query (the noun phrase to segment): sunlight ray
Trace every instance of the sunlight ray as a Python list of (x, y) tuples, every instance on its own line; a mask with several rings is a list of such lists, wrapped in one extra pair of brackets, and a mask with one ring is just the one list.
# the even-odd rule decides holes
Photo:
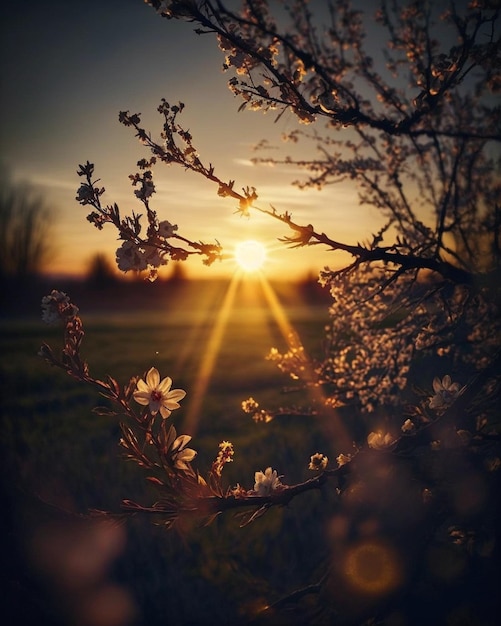
[(207, 345), (203, 352), (203, 357), (194, 384), (194, 386), (190, 393), (191, 398), (187, 408), (184, 424), (187, 433), (193, 436), (196, 432), (200, 416), (200, 409), (210, 381), (215, 362), (219, 352), (223, 336), (234, 301), (237, 288), (241, 278), (241, 273), (235, 273), (230, 282), (220, 309), (217, 316), (213, 329), (208, 340)]
[[(311, 362), (297, 332), (288, 319), (285, 311), (271, 285), (262, 272), (259, 276), (265, 297), (275, 320), (290, 350), (301, 352), (304, 358), (304, 379), (308, 381), (315, 381), (315, 376)], [(352, 443), (336, 409), (325, 404), (325, 396), (321, 387), (313, 383), (308, 386), (308, 390), (315, 403), (323, 407), (322, 414), (326, 417), (322, 422), (322, 426), (326, 434), (335, 445), (335, 451), (344, 452), (350, 450)]]
[[(220, 289), (208, 289), (202, 290), (196, 308), (191, 303), (189, 320), (190, 320), (189, 330), (177, 355), (175, 370), (177, 372), (182, 372), (194, 354), (199, 352), (199, 347), (201, 340), (205, 332), (205, 326), (211, 323), (213, 318), (219, 314), (218, 309), (218, 304), (220, 301)], [(183, 312), (184, 319), (186, 319), (186, 313), (185, 309), (191, 302), (180, 302), (180, 308)]]

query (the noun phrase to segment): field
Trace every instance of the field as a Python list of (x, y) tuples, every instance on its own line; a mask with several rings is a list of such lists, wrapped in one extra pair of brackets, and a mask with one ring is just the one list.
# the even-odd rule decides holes
[[(45, 626), (276, 625), (335, 624), (341, 626), (446, 624), (472, 626), (493, 626), (499, 603), (495, 592), (499, 579), (499, 463), (497, 431), (488, 435), (484, 456), (457, 441), (438, 455), (426, 444), (409, 457), (377, 452), (358, 457), (352, 475), (293, 499), (285, 508), (275, 507), (244, 529), (240, 518), (226, 512), (206, 527), (189, 518), (175, 530), (168, 530), (152, 515), (123, 516), (122, 500), (127, 499), (149, 506), (159, 498), (144, 469), (124, 460), (119, 444), (120, 432), (117, 418), (98, 416), (92, 409), (107, 403), (94, 389), (78, 382), (36, 355), (43, 341), (60, 350), (61, 328), (43, 325), (39, 313), (40, 299), (52, 287), (37, 285), (20, 299), (11, 295), (0, 319), (1, 378), (1, 438), (4, 563), (2, 585), (6, 623)], [(271, 285), (248, 279), (239, 283), (182, 281), (168, 284), (103, 285), (98, 289), (75, 283), (64, 288), (79, 307), (85, 330), (82, 352), (95, 378), (113, 375), (121, 385), (153, 366), (188, 393), (170, 419), (178, 432), (193, 435), (190, 445), (198, 452), (194, 465), (204, 476), (215, 457), (221, 440), (230, 440), (235, 446), (235, 460), (224, 468), (224, 484), (252, 489), (256, 471), (274, 467), (288, 486), (311, 478), (310, 455), (321, 451), (334, 462), (338, 453), (350, 451), (331, 430), (334, 422), (360, 442), (371, 427), (347, 408), (329, 415), (330, 422), (290, 411), (267, 423), (253, 421), (240, 407), (252, 395), (264, 409), (311, 405), (311, 398), (265, 357), (273, 346), (286, 351), (291, 332), (297, 334), (311, 360), (323, 358), (323, 331), (328, 318), (328, 296), (311, 283)], [(437, 364), (417, 368), (417, 378), (429, 379)], [(115, 514), (106, 525), (101, 524), (103, 510)], [(437, 496), (428, 503), (429, 486)], [(354, 434), (355, 422), (363, 430)]]
[[(291, 382), (264, 357), (272, 346), (285, 350), (284, 324), (289, 323), (299, 334), (308, 352), (321, 354), (321, 334), (328, 315), (325, 297), (312, 303), (311, 293), (289, 285), (276, 286), (274, 292), (282, 306), (274, 312), (264, 297), (259, 283), (240, 283), (221, 316), (229, 285), (222, 283), (183, 284), (130, 295), (107, 290), (90, 295), (77, 285), (68, 293), (79, 306), (86, 333), (82, 351), (95, 378), (111, 374), (122, 384), (153, 366), (188, 392), (181, 408), (172, 418), (178, 431), (193, 434), (192, 446), (199, 452), (195, 463), (203, 474), (215, 456), (221, 439), (233, 441), (236, 460), (225, 471), (228, 484), (240, 483), (251, 489), (255, 472), (271, 465), (283, 473), (288, 484), (310, 477), (307, 466), (320, 434), (305, 418), (289, 417), (266, 424), (255, 422), (241, 410), (241, 402), (251, 396), (267, 409), (308, 400), (300, 393), (280, 394), (280, 390)], [(91, 409), (104, 403), (96, 392), (45, 363), (37, 354), (43, 340), (54, 348), (61, 347), (60, 329), (43, 325), (36, 309), (30, 315), (16, 316), (12, 311), (1, 320), (2, 449), (4, 496), (8, 513), (3, 534), (11, 566), (3, 572), (13, 623), (36, 624), (78, 623), (79, 595), (63, 578), (72, 575), (58, 537), (73, 537), (75, 518), (95, 508), (119, 513), (125, 497), (149, 505), (156, 497), (144, 479), (144, 472), (120, 458), (118, 422), (94, 414)], [(110, 538), (122, 546), (99, 575), (99, 588), (116, 590), (115, 614), (133, 617), (133, 624), (236, 624), (241, 617), (311, 581), (321, 560), (321, 501), (326, 495), (306, 495), (300, 503), (292, 502), (287, 510), (275, 510), (244, 530), (231, 515), (217, 519), (209, 528), (192, 528), (182, 536), (154, 525), (150, 519), (135, 517), (122, 524)]]

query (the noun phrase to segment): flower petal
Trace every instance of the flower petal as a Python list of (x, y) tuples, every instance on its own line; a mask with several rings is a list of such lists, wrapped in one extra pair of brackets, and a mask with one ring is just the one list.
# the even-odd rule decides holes
[(443, 405), (443, 401), (442, 397), (438, 394), (437, 394), (430, 399), (429, 403), (429, 407), (433, 409), (441, 407)]
[(150, 392), (148, 391), (135, 391), (133, 395), (135, 401), (139, 404), (144, 405), (148, 405), (150, 401)]
[(435, 377), (433, 380), (433, 390), (437, 393), (442, 390), (443, 390), (443, 386), (441, 381), (439, 377)]
[(160, 381), (160, 376), (158, 371), (155, 367), (151, 367), (146, 376), (146, 383), (149, 387), (153, 389), (157, 388), (158, 385)]
[(139, 379), (137, 382), (136, 386), (137, 390), (146, 392), (149, 391), (149, 387), (148, 386), (143, 379)]
[(185, 391), (181, 389), (174, 389), (168, 393), (168, 400), (171, 401), (177, 402), (183, 399), (186, 395), (186, 391)]
[(170, 391), (170, 390), (172, 383), (172, 379), (169, 377), (165, 377), (162, 381), (157, 384), (157, 388), (160, 393), (167, 395)]
[(177, 450), (181, 451), (187, 444), (191, 441), (192, 437), (188, 435), (180, 435), (174, 442), (171, 449), (173, 452)]
[(195, 457), (197, 453), (196, 451), (190, 448), (186, 448), (179, 453), (176, 460), (185, 461), (183, 462), (188, 462), (192, 461)]
[(167, 407), (164, 405), (162, 405), (159, 407), (160, 413), (163, 419), (167, 419), (171, 414), (171, 410)]

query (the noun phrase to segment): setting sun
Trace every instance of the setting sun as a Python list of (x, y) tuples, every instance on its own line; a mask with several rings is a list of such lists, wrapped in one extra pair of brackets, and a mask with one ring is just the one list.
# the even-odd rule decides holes
[(264, 245), (254, 240), (247, 240), (236, 245), (234, 255), (236, 261), (239, 267), (246, 272), (253, 272), (261, 269), (266, 259), (266, 250)]

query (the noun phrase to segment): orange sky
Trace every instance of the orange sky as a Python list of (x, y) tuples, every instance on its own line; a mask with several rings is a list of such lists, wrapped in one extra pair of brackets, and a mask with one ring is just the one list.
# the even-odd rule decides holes
[[(79, 162), (94, 161), (97, 175), (106, 189), (105, 202), (117, 202), (123, 212), (141, 211), (127, 176), (136, 171), (136, 160), (148, 156), (129, 130), (118, 123), (118, 111), (142, 112), (145, 126), (158, 136), (162, 120), (155, 109), (163, 96), (170, 102), (183, 101), (187, 107), (181, 118), (192, 134), (202, 160), (212, 163), (221, 179), (235, 179), (235, 187), (256, 186), (261, 206), (291, 212), (296, 223), (312, 224), (336, 238), (354, 242), (369, 238), (379, 223), (371, 209), (359, 207), (355, 189), (348, 184), (328, 187), (325, 191), (300, 191), (289, 184), (300, 172), (277, 168), (251, 166), (252, 146), (264, 137), (279, 144), (282, 133), (296, 128), (296, 117), (286, 113), (277, 124), (271, 116), (237, 110), (240, 104), (225, 86), (230, 76), (221, 72), (223, 57), (213, 37), (194, 35), (191, 24), (163, 20), (139, 0), (75, 3), (54, 0), (33, 5), (28, 12), (18, 2), (2, 9), (2, 92), (9, 95), (2, 100), (1, 132), (2, 160), (16, 177), (35, 183), (58, 209), (54, 232), (56, 252), (46, 270), (55, 273), (84, 274), (93, 255), (104, 251), (112, 260), (118, 244), (115, 230), (110, 227), (101, 232), (86, 221), (87, 211), (74, 200), (80, 180), (76, 173)], [(179, 225), (179, 232), (192, 240), (219, 241), (229, 252), (240, 239), (261, 239), (269, 249), (265, 271), (271, 277), (302, 277), (329, 264), (337, 264), (334, 255), (317, 247), (291, 250), (276, 241), (288, 233), (284, 226), (256, 213), (249, 219), (236, 216), (234, 201), (218, 197), (214, 185), (179, 168), (162, 166), (154, 172), (157, 190), (153, 204), (160, 217)], [(188, 264), (188, 275), (209, 277), (233, 272), (234, 264), (230, 261), (207, 268), (196, 258)]]

